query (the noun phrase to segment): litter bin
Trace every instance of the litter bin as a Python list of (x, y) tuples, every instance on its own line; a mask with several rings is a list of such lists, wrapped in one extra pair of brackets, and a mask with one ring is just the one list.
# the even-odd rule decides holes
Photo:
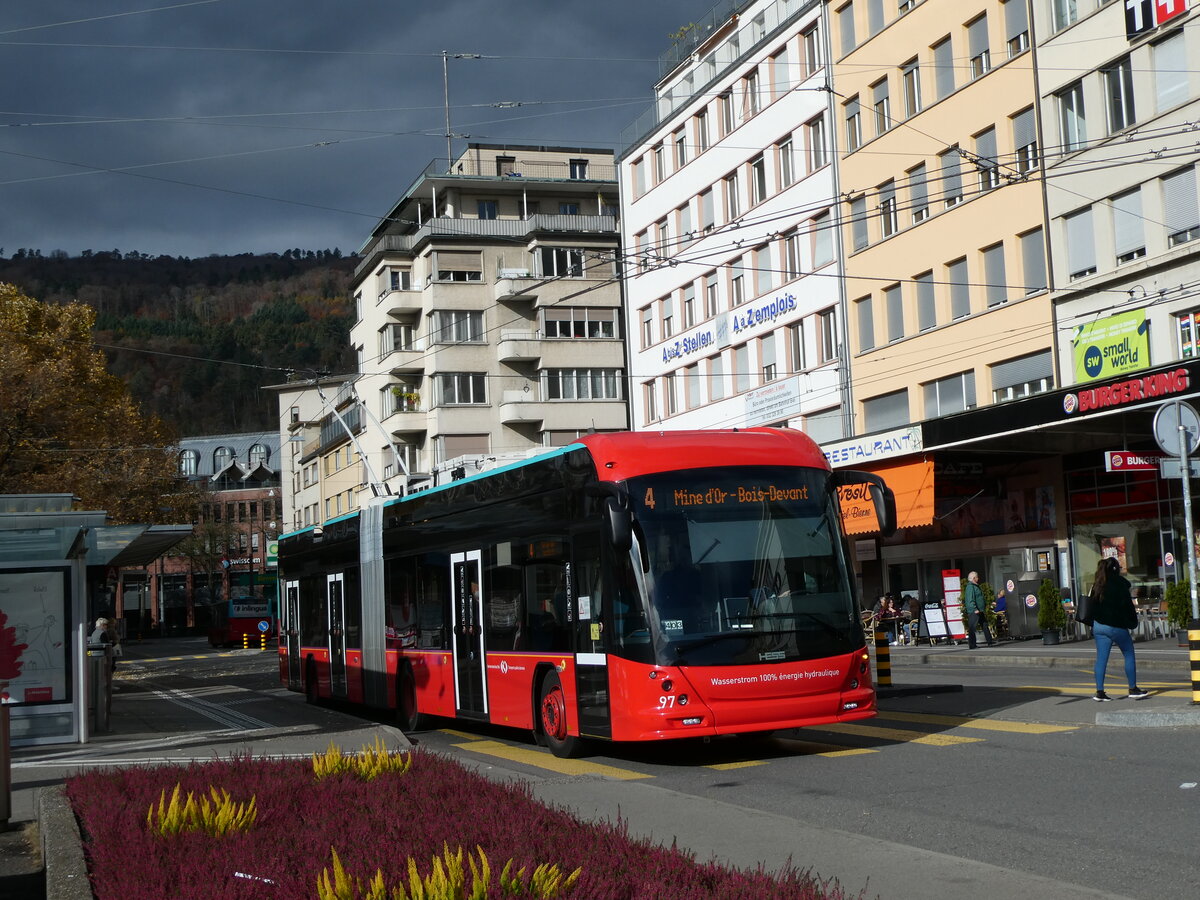
[(92, 730), (98, 732), (110, 732), (110, 724), (112, 673), (112, 645), (107, 643), (93, 643), (89, 642), (87, 646), (87, 673), (89, 688), (89, 708), (92, 714)]

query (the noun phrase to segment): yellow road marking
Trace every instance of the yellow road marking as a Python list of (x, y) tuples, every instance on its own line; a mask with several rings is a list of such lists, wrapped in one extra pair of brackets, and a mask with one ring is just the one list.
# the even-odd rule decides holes
[(763, 760), (754, 760), (752, 761), (746, 761), (707, 765), (706, 768), (717, 770), (727, 770), (758, 766), (768, 764)]
[(903, 742), (923, 744), (935, 746), (948, 746), (982, 741), (984, 739), (940, 734), (929, 734), (915, 731), (845, 723), (835, 723), (821, 726), (813, 726), (814, 730), (845, 734)]
[(818, 756), (829, 758), (876, 753), (880, 751), (873, 748), (849, 748), (834, 744), (786, 739), (779, 739), (781, 743), (785, 743), (789, 750), (795, 748), (798, 754)]
[(1044, 734), (1077, 730), (1078, 725), (1055, 725), (942, 715), (914, 713), (888, 712), (879, 714), (878, 719), (924, 724), (943, 725), (973, 729), (1015, 733), (1036, 734)]
[(654, 776), (582, 760), (562, 759), (554, 756), (547, 751), (510, 746), (497, 741), (483, 740), (453, 745), (457, 748), (485, 754), (568, 775), (598, 775), (623, 780), (631, 780), (649, 778)]
[(440, 732), (445, 734), (470, 740), (479, 740), (477, 735), (472, 734), (447, 728), (443, 729), (440, 729)]

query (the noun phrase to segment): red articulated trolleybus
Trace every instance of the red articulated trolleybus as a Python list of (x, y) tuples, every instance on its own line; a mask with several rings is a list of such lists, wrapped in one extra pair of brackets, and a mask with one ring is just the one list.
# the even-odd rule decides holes
[(894, 529), (895, 500), (878, 475), (832, 470), (817, 445), (798, 430), (755, 428), (745, 430), (592, 434), (543, 455), (364, 509), (282, 537), (279, 552), (281, 603), (280, 678), (314, 702), (326, 697), (396, 711), (402, 729), (418, 730), (434, 715), (529, 729), (559, 757), (576, 754), (585, 740), (637, 741), (750, 733), (874, 716), (875, 698), (841, 525), (837, 488), (867, 484), (883, 531)]

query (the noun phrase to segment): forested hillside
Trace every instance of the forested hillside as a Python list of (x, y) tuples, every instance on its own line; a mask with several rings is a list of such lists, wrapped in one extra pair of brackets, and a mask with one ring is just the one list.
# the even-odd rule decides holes
[(275, 395), (260, 388), (287, 380), (287, 370), (349, 372), (354, 364), (347, 334), (354, 318), (348, 283), (357, 259), (341, 257), (339, 252), (290, 250), (282, 254), (219, 256), (191, 259), (110, 251), (85, 253), (75, 257), (22, 250), (0, 261), (0, 281), (14, 284), (31, 297), (56, 304), (77, 300), (96, 309), (95, 339), (109, 357), (111, 371), (124, 379), (144, 411), (156, 414), (184, 435), (275, 429), (278, 423)]

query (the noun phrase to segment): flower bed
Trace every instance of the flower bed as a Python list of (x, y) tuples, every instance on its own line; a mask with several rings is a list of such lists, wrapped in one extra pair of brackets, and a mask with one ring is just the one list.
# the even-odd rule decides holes
[[(407, 884), (410, 857), (424, 876), (446, 849), (483, 850), (497, 874), (510, 858), (515, 868), (557, 864), (565, 874), (581, 868), (579, 879), (559, 897), (616, 900), (639, 898), (803, 898), (807, 900), (845, 900), (842, 889), (790, 868), (776, 874), (743, 871), (697, 861), (684, 852), (629, 837), (623, 825), (582, 823), (566, 812), (539, 804), (524, 785), (489, 781), (438, 755), (415, 751), (408, 772), (385, 772), (370, 780), (350, 771), (317, 778), (311, 760), (276, 760), (237, 757), (192, 764), (89, 772), (67, 780), (67, 795), (79, 821), (95, 895), (100, 900), (161, 900), (165, 897), (209, 900), (316, 897), (318, 880), (332, 867), (334, 851), (348, 874), (365, 882), (381, 870), (386, 885)], [(254, 802), (258, 818), (248, 827), (215, 837), (199, 829), (161, 836), (148, 824), (148, 813), (177, 787), (198, 796), (227, 791), (234, 803)], [(502, 896), (497, 883), (487, 896)]]

